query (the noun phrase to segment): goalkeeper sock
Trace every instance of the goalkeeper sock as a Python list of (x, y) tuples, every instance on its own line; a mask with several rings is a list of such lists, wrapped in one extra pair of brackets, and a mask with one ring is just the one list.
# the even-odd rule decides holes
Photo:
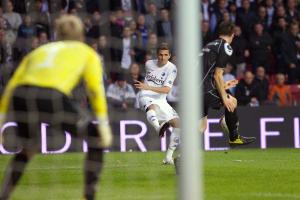
[(98, 179), (99, 181), (99, 175), (100, 175), (103, 163), (103, 149), (99, 148), (95, 148), (89, 147), (88, 150), (87, 156), (85, 162), (84, 173), (85, 177), (84, 196), (87, 200), (93, 200), (95, 199), (95, 195)]
[(156, 131), (160, 131), (159, 130), (160, 127), (159, 122), (157, 118), (156, 113), (153, 109), (151, 109), (147, 111), (146, 114), (147, 119), (150, 124), (154, 127)]
[(2, 186), (0, 194), (0, 199), (2, 200), (8, 200), (11, 193), (21, 177), (23, 173), (26, 166), (30, 159), (28, 155), (24, 153), (20, 153), (15, 155), (7, 169), (6, 173)]
[(226, 108), (225, 111), (225, 118), (226, 124), (228, 128), (229, 132), (229, 138), (232, 142), (233, 141), (237, 138), (239, 134), (238, 133), (238, 125), (239, 125), (237, 113), (236, 109), (235, 108), (234, 112), (229, 112)]
[(166, 159), (167, 161), (172, 160), (172, 158), (173, 154), (180, 142), (180, 128), (173, 128), (173, 129), (170, 136), (170, 141), (166, 154)]

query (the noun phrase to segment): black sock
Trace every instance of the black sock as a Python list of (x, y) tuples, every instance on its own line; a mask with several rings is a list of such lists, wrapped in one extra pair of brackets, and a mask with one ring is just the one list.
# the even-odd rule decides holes
[(95, 195), (97, 183), (99, 179), (99, 176), (101, 172), (103, 161), (103, 149), (99, 148), (90, 148), (89, 146), (85, 164), (84, 172), (85, 178), (85, 184), (84, 193), (86, 200), (93, 200), (95, 199)]
[(6, 172), (0, 194), (0, 200), (6, 200), (9, 198), (10, 194), (11, 193), (21, 177), (23, 173), (26, 166), (30, 159), (25, 153), (20, 153), (15, 155), (7, 169)]
[(235, 108), (234, 112), (229, 112), (225, 107), (225, 118), (226, 124), (228, 128), (229, 132), (229, 138), (231, 141), (235, 140), (238, 136), (239, 135), (238, 132), (238, 118), (236, 109)]

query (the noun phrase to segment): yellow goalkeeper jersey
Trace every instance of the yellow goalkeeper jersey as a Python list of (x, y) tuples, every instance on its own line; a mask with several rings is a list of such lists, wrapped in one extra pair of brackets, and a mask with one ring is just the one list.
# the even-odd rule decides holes
[(88, 92), (88, 96), (96, 116), (100, 118), (107, 117), (107, 106), (102, 76), (103, 75), (101, 63), (99, 58), (95, 51), (84, 43), (75, 41), (61, 41), (57, 42), (53, 42), (42, 46), (33, 51), (24, 58), (6, 87), (0, 103), (0, 111), (3, 115), (7, 112), (10, 99), (15, 88), (21, 85), (29, 85), (56, 89), (68, 96), (70, 96), (73, 90), (82, 78), (85, 82), (85, 86)]

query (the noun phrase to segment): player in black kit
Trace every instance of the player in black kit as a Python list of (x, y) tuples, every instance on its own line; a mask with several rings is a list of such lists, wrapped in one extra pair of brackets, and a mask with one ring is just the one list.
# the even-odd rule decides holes
[(223, 73), (224, 69), (228, 63), (229, 59), (233, 52), (233, 50), (230, 45), (234, 37), (233, 28), (234, 30), (234, 24), (230, 22), (222, 22), (219, 26), (218, 32), (219, 38), (213, 41), (208, 44), (202, 49), (203, 63), (203, 74), (202, 85), (204, 93), (204, 108), (200, 128), (203, 133), (207, 126), (207, 117), (209, 108), (218, 109), (225, 106), (225, 122), (222, 123), (222, 117), (220, 123), (223, 130), (229, 134), (229, 146), (245, 145), (253, 142), (257, 139), (254, 137), (246, 137), (239, 135), (238, 131), (238, 127), (239, 123), (236, 109), (237, 105), (237, 100), (227, 90), (227, 89), (236, 85), (238, 81), (237, 80), (231, 81), (224, 83), (223, 77)]

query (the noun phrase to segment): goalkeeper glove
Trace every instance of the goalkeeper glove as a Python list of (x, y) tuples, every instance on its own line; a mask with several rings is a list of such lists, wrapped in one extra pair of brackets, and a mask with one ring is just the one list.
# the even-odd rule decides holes
[(106, 148), (111, 146), (112, 145), (113, 137), (109, 123), (108, 119), (99, 119), (98, 130), (99, 128), (100, 140), (100, 144), (102, 148)]
[[(1, 131), (3, 124), (4, 124), (5, 116), (3, 113), (0, 113), (0, 131)], [(0, 132), (0, 144), (3, 144), (4, 143), (3, 134)]]

